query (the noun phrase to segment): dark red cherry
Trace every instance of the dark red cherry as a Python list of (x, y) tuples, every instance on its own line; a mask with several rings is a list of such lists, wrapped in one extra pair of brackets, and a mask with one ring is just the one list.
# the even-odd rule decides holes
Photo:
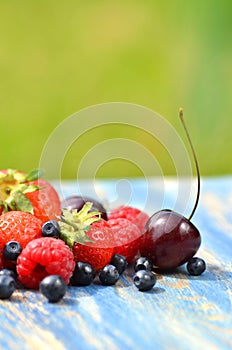
[(94, 199), (90, 197), (86, 196), (81, 196), (75, 195), (77, 196), (72, 196), (67, 198), (61, 202), (61, 208), (66, 208), (70, 210), (74, 209), (81, 210), (84, 205), (86, 202), (90, 202), (93, 204), (91, 210), (89, 211), (98, 211), (101, 213), (101, 217), (105, 220), (107, 220), (107, 215), (106, 210), (101, 203)]
[(196, 253), (201, 243), (201, 237), (197, 228), (192, 224), (191, 219), (195, 212), (198, 205), (200, 193), (200, 173), (197, 158), (192, 144), (191, 139), (184, 121), (182, 108), (181, 107), (179, 114), (182, 124), (184, 128), (191, 148), (195, 163), (197, 175), (197, 182), (198, 184), (197, 193), (194, 206), (190, 215), (188, 218), (171, 210), (162, 210), (151, 216), (146, 225), (146, 231), (143, 237), (143, 241), (140, 250), (141, 255), (146, 257), (151, 260), (154, 266), (163, 269), (167, 269), (174, 268), (183, 264), (190, 260)]
[(201, 237), (197, 228), (185, 217), (171, 210), (161, 210), (150, 217), (146, 225), (146, 231), (143, 237), (143, 243), (140, 250), (141, 255), (146, 257), (151, 260), (154, 266), (163, 269), (174, 268), (183, 264), (190, 260), (198, 250), (201, 243)]

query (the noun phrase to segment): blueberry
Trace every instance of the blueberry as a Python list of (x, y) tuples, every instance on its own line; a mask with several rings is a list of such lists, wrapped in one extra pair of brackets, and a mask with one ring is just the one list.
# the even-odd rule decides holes
[(4, 269), (0, 269), (0, 276), (2, 275), (7, 276), (9, 276), (12, 277), (15, 281), (17, 277), (16, 278), (16, 273), (12, 270), (11, 269), (3, 268)]
[(113, 285), (118, 281), (119, 277), (119, 273), (115, 266), (108, 264), (101, 270), (100, 270), (99, 274), (99, 278), (102, 284), (108, 286)]
[(187, 264), (187, 269), (190, 275), (196, 276), (200, 275), (204, 272), (206, 268), (206, 264), (204, 260), (200, 258), (196, 257), (194, 257), (190, 259)]
[(67, 286), (65, 282), (61, 276), (57, 275), (52, 275), (45, 277), (40, 283), (40, 284), (39, 288), (42, 294), (47, 298), (49, 302), (57, 302), (61, 300), (65, 294), (67, 289)]
[(125, 270), (127, 266), (127, 261), (125, 257), (119, 254), (115, 254), (112, 258), (110, 262), (111, 265), (115, 266), (119, 273), (120, 274), (122, 274)]
[(16, 287), (15, 280), (11, 276), (5, 275), (0, 275), (0, 299), (9, 299), (14, 291), (15, 291)]
[(85, 286), (90, 285), (93, 281), (96, 275), (96, 271), (95, 270), (90, 264), (83, 262), (77, 262), (72, 276), (70, 280), (70, 284), (74, 286)]
[(3, 254), (7, 259), (12, 261), (16, 261), (22, 250), (22, 248), (19, 242), (15, 241), (11, 241), (5, 244), (3, 251)]
[(133, 280), (136, 287), (141, 291), (147, 291), (151, 289), (152, 289), (156, 282), (156, 276), (151, 271), (145, 270), (138, 270), (133, 277)]
[(60, 236), (60, 228), (58, 222), (54, 220), (50, 220), (50, 221), (45, 222), (42, 227), (42, 236), (46, 237), (50, 237), (59, 238)]
[(134, 268), (135, 272), (136, 272), (140, 270), (144, 270), (151, 271), (153, 267), (153, 266), (152, 262), (147, 258), (145, 257), (142, 257), (138, 258), (134, 266)]

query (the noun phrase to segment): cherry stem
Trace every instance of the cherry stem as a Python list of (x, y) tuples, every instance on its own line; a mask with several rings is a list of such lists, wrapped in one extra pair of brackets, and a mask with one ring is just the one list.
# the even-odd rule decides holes
[(200, 194), (200, 173), (199, 166), (197, 158), (192, 142), (186, 125), (184, 119), (183, 113), (183, 109), (181, 107), (179, 111), (179, 116), (181, 120), (182, 126), (183, 126), (189, 142), (192, 152), (194, 159), (197, 175), (197, 193), (195, 203), (191, 213), (188, 219), (190, 221), (194, 214), (198, 205)]

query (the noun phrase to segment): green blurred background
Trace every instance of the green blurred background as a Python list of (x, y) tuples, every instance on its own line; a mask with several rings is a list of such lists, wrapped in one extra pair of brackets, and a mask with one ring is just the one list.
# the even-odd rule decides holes
[[(56, 126), (70, 115), (83, 108), (104, 102), (119, 101), (134, 103), (153, 109), (166, 118), (177, 129), (186, 144), (186, 139), (178, 119), (178, 111), (181, 105), (184, 109), (186, 118), (198, 156), (202, 174), (211, 175), (232, 173), (232, 158), (230, 152), (232, 145), (231, 131), (232, 127), (232, 0), (197, 0), (193, 1), (179, 0), (170, 1), (160, 0), (141, 1), (131, 0), (54, 1), (48, 0), (0, 0), (0, 130), (1, 168), (13, 167), (27, 171), (38, 166), (41, 153), (47, 139)], [(104, 136), (104, 130), (96, 130), (88, 135), (84, 135), (78, 147), (74, 147), (64, 161), (63, 172), (64, 178), (76, 177), (76, 164), (88, 149)], [(101, 167), (96, 175), (100, 177), (123, 176), (140, 176), (140, 170), (128, 162), (116, 160)], [(161, 165), (164, 174), (171, 175), (176, 172), (166, 152), (158, 143), (144, 136), (144, 145), (153, 152)], [(122, 137), (127, 134), (123, 128), (109, 130), (111, 137)], [(141, 136), (131, 129), (130, 136), (143, 140)]]

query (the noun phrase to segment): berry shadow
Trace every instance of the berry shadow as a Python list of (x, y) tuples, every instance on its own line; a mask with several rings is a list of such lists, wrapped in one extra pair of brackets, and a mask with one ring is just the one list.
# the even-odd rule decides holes
[(207, 264), (206, 270), (204, 271), (202, 275), (196, 276), (190, 275), (184, 266), (179, 267), (174, 269), (167, 270), (163, 270), (159, 269), (154, 270), (157, 276), (157, 279), (161, 279), (167, 277), (171, 277), (184, 280), (184, 279), (189, 280), (215, 281), (215, 279), (226, 280), (231, 279), (232, 277), (232, 271), (229, 271), (222, 268), (218, 266), (210, 264)]
[[(63, 307), (63, 306), (66, 307), (71, 307), (79, 305), (80, 302), (78, 301), (79, 297), (80, 296), (75, 297), (77, 298), (69, 296), (65, 296), (60, 302), (57, 303)], [(55, 303), (51, 303), (49, 304), (53, 304)]]
[(68, 289), (67, 294), (63, 299), (66, 305), (73, 305), (79, 303), (78, 300), (79, 299), (83, 298), (81, 297), (86, 297), (86, 295), (92, 295), (96, 293), (97, 291), (95, 287), (95, 283), (93, 282), (91, 285), (87, 286), (68, 286)]
[(137, 291), (141, 293), (152, 294), (160, 294), (165, 293), (165, 289), (160, 287), (154, 287), (150, 290), (146, 291)]
[(112, 285), (103, 285), (99, 279), (97, 278), (93, 281), (93, 285), (98, 288), (99, 288), (99, 287), (104, 289), (105, 288), (111, 288), (119, 285), (120, 281), (120, 280), (114, 284)]

